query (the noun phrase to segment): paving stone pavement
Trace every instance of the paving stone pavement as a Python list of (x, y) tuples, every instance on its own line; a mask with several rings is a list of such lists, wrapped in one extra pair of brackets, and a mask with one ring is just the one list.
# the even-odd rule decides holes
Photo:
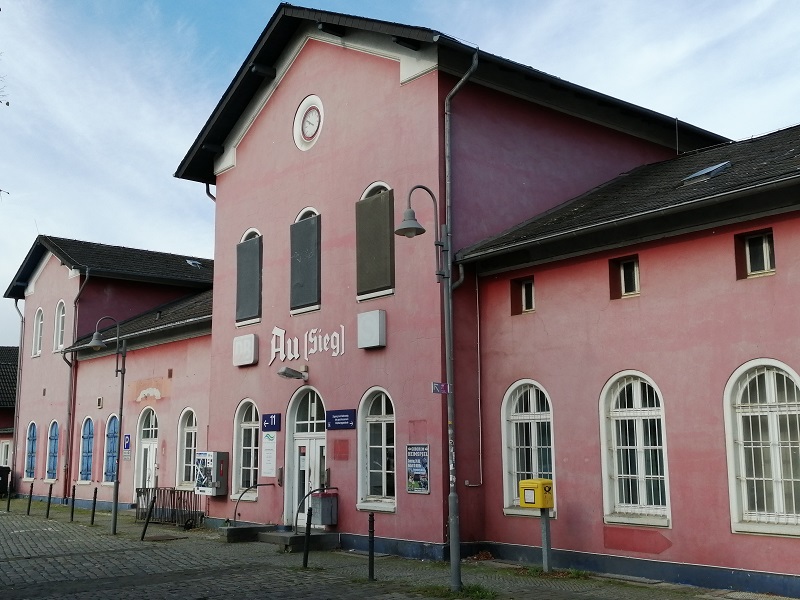
[[(27, 500), (13, 499), (8, 513), (5, 499), (0, 501), (0, 600), (37, 599), (59, 599), (90, 600), (110, 598), (146, 600), (179, 599), (202, 600), (221, 597), (237, 600), (279, 598), (289, 600), (401, 600), (432, 597), (424, 586), (449, 587), (449, 564), (381, 556), (375, 559), (375, 581), (368, 581), (368, 560), (364, 555), (343, 551), (311, 552), (307, 569), (302, 568), (302, 554), (284, 554), (275, 545), (259, 543), (226, 544), (214, 529), (184, 531), (170, 526), (150, 525), (142, 542), (142, 526), (128, 512), (119, 514), (117, 535), (112, 537), (110, 513), (97, 513), (94, 526), (90, 524), (90, 513), (77, 509), (71, 523), (69, 507), (52, 505), (49, 519), (45, 518), (46, 504), (34, 501), (27, 517)], [(625, 581), (599, 577), (533, 577), (519, 566), (491, 561), (465, 562), (461, 568), (464, 586), (478, 586), (496, 592), (498, 600), (654, 600), (687, 600), (693, 598), (740, 600), (778, 599), (774, 596), (679, 586), (651, 581)]]

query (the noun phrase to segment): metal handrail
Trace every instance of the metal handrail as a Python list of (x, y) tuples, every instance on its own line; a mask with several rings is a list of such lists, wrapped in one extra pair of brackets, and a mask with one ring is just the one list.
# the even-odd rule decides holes
[(297, 523), (299, 516), (300, 508), (308, 497), (315, 492), (319, 492), (327, 490), (332, 489), (338, 490), (338, 487), (332, 486), (325, 486), (312, 490), (305, 495), (299, 502), (295, 512), (295, 517), (294, 519), (292, 533), (297, 535)]

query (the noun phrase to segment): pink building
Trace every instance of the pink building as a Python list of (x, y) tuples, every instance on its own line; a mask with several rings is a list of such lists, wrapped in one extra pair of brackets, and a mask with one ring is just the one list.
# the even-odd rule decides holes
[[(84, 500), (95, 481), (110, 502), (106, 464), (120, 453), (121, 502), (134, 503), (137, 488), (193, 489), (198, 452), (224, 452), (228, 469), (200, 497), (207, 524), (304, 525), (311, 492), (323, 490), (338, 496), (337, 524), (325, 526), (345, 548), (365, 548), (370, 513), (374, 515), (378, 551), (446, 560), (452, 540), (462, 557), (484, 549), (508, 559), (540, 560), (539, 510), (519, 506), (518, 480), (550, 477), (556, 486), (552, 528), (554, 566), (643, 575), (674, 581), (783, 593), (797, 592), (800, 573), (791, 559), (800, 533), (800, 421), (791, 322), (798, 130), (738, 143), (462, 44), (440, 32), (281, 4), (177, 169), (176, 176), (202, 183), (217, 207), (212, 309), (209, 262), (170, 254), (142, 262), (156, 271), (91, 266), (110, 246), (77, 261), (50, 238), (39, 238), (5, 296), (25, 300), (24, 340), (41, 349), (52, 311), (63, 301), (64, 348), (75, 351), (70, 369), (59, 353), (24, 349), (15, 474), (40, 495), (54, 479), (63, 498), (75, 484)], [(116, 337), (127, 344), (122, 429), (131, 446), (109, 449), (119, 389)], [(44, 430), (63, 422), (71, 439), (52, 479)], [(121, 323), (102, 322), (110, 347), (97, 355), (84, 347), (99, 318), (109, 314)], [(394, 235), (413, 216), (429, 232), (419, 241)], [(85, 423), (92, 422), (95, 463), (85, 469)], [(41, 433), (32, 460), (25, 435), (33, 422)], [(450, 531), (453, 496), (460, 498), (458, 533)]]

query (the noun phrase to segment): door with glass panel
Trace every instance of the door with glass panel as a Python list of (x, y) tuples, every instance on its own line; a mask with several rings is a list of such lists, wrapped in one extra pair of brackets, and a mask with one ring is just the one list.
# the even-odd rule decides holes
[(324, 404), (320, 396), (312, 390), (304, 390), (290, 411), (292, 436), (288, 470), (289, 476), (287, 488), (288, 506), (287, 516), (291, 518), (292, 523), (297, 522), (299, 526), (305, 526), (309, 500), (308, 493), (327, 485), (325, 422), (325, 411)]
[(157, 473), (158, 465), (157, 461), (158, 451), (158, 420), (154, 409), (146, 408), (140, 420), (139, 435), (139, 448), (136, 475), (136, 488), (153, 488), (158, 486), (158, 477)]

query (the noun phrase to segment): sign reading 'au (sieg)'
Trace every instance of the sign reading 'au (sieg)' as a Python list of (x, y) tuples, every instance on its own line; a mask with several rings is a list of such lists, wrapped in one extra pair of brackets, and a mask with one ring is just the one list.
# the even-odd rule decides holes
[(320, 353), (329, 353), (333, 358), (343, 355), (345, 351), (345, 330), (344, 325), (340, 325), (338, 330), (326, 332), (319, 328), (315, 328), (305, 331), (302, 340), (302, 348), (299, 337), (287, 336), (285, 330), (277, 326), (272, 329), (271, 352), (269, 366), (277, 358), (282, 361), (290, 360), (296, 360), (302, 357), (307, 361), (309, 356)]

